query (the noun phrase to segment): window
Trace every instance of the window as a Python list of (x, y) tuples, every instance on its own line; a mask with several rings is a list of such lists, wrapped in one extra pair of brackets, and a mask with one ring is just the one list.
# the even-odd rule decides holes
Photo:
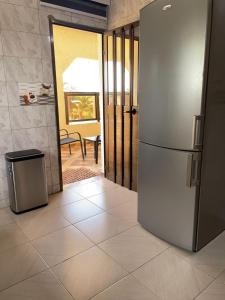
[(67, 124), (70, 124), (72, 122), (98, 121), (99, 121), (99, 93), (81, 93), (67, 92), (63, 94), (65, 95), (65, 96), (66, 118)]

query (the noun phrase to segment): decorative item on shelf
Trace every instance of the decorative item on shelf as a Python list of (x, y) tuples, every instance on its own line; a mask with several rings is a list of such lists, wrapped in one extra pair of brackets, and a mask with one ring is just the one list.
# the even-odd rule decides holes
[(31, 101), (28, 101), (32, 104), (36, 102), (37, 102), (37, 98), (35, 94), (31, 92), (29, 92), (29, 100)]
[(51, 93), (51, 83), (50, 85), (46, 85), (43, 83), (42, 82), (42, 86), (41, 90), (42, 96), (44, 96), (49, 97)]
[(30, 103), (28, 96), (29, 95), (23, 95), (22, 97), (25, 105), (29, 105)]

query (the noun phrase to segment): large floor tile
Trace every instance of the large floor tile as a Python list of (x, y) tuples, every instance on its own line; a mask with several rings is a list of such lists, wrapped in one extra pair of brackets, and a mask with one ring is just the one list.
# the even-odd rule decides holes
[(17, 216), (15, 220), (22, 229), (26, 235), (27, 235), (30, 240), (33, 240), (53, 232), (70, 225), (70, 223), (63, 217), (62, 213), (59, 209), (55, 209), (49, 210), (46, 206), (46, 209), (44, 208), (21, 215)]
[(128, 190), (124, 188), (122, 189), (116, 188), (114, 189), (106, 190), (106, 191), (102, 193), (88, 198), (88, 200), (89, 200), (98, 206), (105, 210), (107, 210), (117, 206), (125, 203), (129, 201), (132, 201), (135, 196), (135, 193)]
[(134, 277), (130, 276), (129, 276), (125, 278), (116, 283), (104, 291), (93, 298), (91, 299), (94, 300), (145, 300), (159, 300), (159, 298), (155, 295), (148, 289), (144, 286), (139, 283)]
[(105, 191), (116, 188), (116, 186), (112, 185), (101, 184), (97, 181), (93, 182), (91, 182), (91, 183), (79, 186), (76, 188), (76, 192), (80, 194), (82, 196), (86, 198), (102, 193)]
[(35, 300), (74, 300), (71, 296), (59, 282), (56, 279), (50, 271), (45, 271), (22, 282), (17, 284), (6, 290), (0, 292), (0, 300), (26, 300), (30, 299)]
[(151, 234), (139, 226), (136, 226), (104, 242), (99, 245), (103, 250), (111, 256), (121, 265), (129, 272), (133, 271), (169, 247), (169, 245), (155, 237)]
[(94, 247), (82, 253), (53, 268), (53, 270), (66, 288), (72, 295), (76, 300), (87, 300), (99, 293), (128, 274), (118, 265), (103, 252), (96, 247)]
[(196, 298), (196, 300), (224, 300), (225, 298), (225, 272), (223, 272), (213, 283)]
[(14, 222), (14, 220), (12, 214), (8, 211), (10, 210), (6, 208), (2, 208), (1, 210), (0, 208), (0, 226), (9, 224)]
[[(93, 177), (79, 181), (72, 183), (64, 185), (64, 190), (69, 189), (73, 189), (76, 193), (76, 190), (77, 188), (82, 186), (83, 185), (92, 183), (97, 181), (101, 176), (95, 176), (97, 177)], [(80, 151), (79, 149), (78, 151)]]
[(28, 241), (28, 239), (26, 236), (17, 224), (13, 223), (8, 224), (3, 226), (0, 226), (0, 253), (6, 250), (24, 243)]
[(103, 210), (98, 207), (87, 200), (82, 200), (72, 204), (64, 206), (61, 209), (64, 216), (69, 222), (74, 223), (81, 221), (98, 214), (103, 212)]
[(0, 268), (1, 272), (0, 281), (0, 291), (7, 288), (18, 282), (28, 278), (33, 275), (42, 271), (47, 267), (35, 249), (29, 244), (24, 244), (24, 245), (12, 248), (0, 254)]
[(90, 218), (86, 220), (75, 224), (76, 227), (78, 228), (93, 241), (96, 243), (99, 243), (131, 227), (132, 225), (131, 223), (121, 220), (107, 213), (102, 213)]
[(174, 247), (172, 251), (176, 254), (179, 255), (186, 260), (186, 261), (207, 274), (215, 278), (224, 270), (225, 270), (225, 232), (224, 232), (210, 243), (198, 252), (197, 253), (193, 253), (179, 249)]
[(100, 185), (106, 189), (109, 188), (115, 188), (119, 187), (119, 185), (114, 183), (114, 182), (107, 179), (102, 176), (98, 176), (100, 177), (96, 177), (96, 181), (95, 182), (99, 185)]
[(82, 196), (77, 193), (72, 189), (66, 189), (62, 192), (61, 192), (54, 194), (49, 197), (49, 206), (52, 207), (57, 207), (69, 204), (80, 200), (84, 199)]
[(130, 201), (130, 200), (132, 201), (136, 201), (136, 203), (138, 199), (138, 195), (137, 192), (127, 189), (129, 188), (123, 187), (117, 184), (116, 187), (117, 191), (118, 191), (126, 198)]
[(81, 232), (71, 225), (71, 226), (65, 228), (48, 235), (32, 242), (33, 245), (48, 264), (48, 265), (53, 266), (81, 252), (89, 248), (93, 245)]
[(131, 222), (135, 225), (136, 224), (138, 224), (137, 217), (137, 201), (130, 201), (109, 210), (107, 212), (115, 216), (127, 221)]
[(213, 281), (213, 278), (207, 275), (201, 271), (193, 267), (188, 263), (178, 256), (174, 255), (169, 249), (164, 252), (156, 257), (136, 271), (133, 274), (139, 281), (151, 290), (162, 299), (191, 300), (196, 296)]

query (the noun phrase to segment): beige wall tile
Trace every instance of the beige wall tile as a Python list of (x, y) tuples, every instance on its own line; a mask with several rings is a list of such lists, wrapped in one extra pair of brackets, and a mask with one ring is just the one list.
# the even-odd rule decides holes
[(108, 16), (108, 29), (112, 29), (118, 27), (137, 21), (139, 18), (139, 12), (141, 8), (155, 0), (111, 0), (111, 5), (109, 9)]
[(0, 25), (1, 29), (6, 30), (21, 31), (28, 32), (39, 33), (39, 27), (38, 10), (24, 6), (18, 5), (14, 5), (0, 2)]
[(19, 106), (20, 104), (19, 96), (19, 92), (18, 83), (16, 82), (8, 82), (5, 84), (7, 93), (7, 98), (9, 106)]
[(27, 58), (41, 58), (41, 36), (40, 36), (36, 34), (23, 32), (9, 31), (2, 31), (2, 39), (3, 51), (3, 55)]
[(12, 151), (12, 139), (11, 130), (3, 130), (5, 131), (0, 131), (0, 141), (1, 139), (0, 148), (0, 154), (4, 155), (7, 151), (8, 152)]
[(28, 7), (37, 8), (38, 6), (39, 0), (0, 0), (0, 2), (1, 2), (17, 5), (22, 5)]
[(1, 107), (0, 114), (0, 126), (1, 130), (10, 130), (11, 127), (10, 126), (9, 112), (8, 107), (3, 107), (2, 109)]
[(25, 107), (19, 106), (21, 107), (10, 107), (10, 113), (11, 123), (12, 129), (24, 129), (34, 127), (41, 127), (46, 126), (47, 121), (46, 120), (46, 114), (45, 107), (43, 106), (23, 106)]
[(7, 92), (5, 82), (1, 82), (0, 80), (0, 107), (3, 107), (8, 106), (7, 96)]
[(13, 143), (13, 147), (15, 151), (21, 150), (23, 149), (38, 148), (41, 150), (44, 148), (48, 147), (48, 137), (46, 127), (41, 127), (37, 128), (32, 128), (26, 129), (14, 130), (12, 131)]
[(42, 82), (42, 63), (41, 59), (33, 58), (21, 58), (4, 56), (4, 64), (6, 76), (6, 80), (9, 81), (13, 81), (25, 83), (34, 82)]
[(5, 81), (4, 67), (3, 62), (3, 56), (0, 56), (0, 81)]

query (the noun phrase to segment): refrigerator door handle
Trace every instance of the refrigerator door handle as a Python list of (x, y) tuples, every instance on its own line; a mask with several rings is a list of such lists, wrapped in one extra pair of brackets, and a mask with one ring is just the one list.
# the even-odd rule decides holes
[(191, 154), (188, 154), (187, 165), (187, 171), (186, 186), (190, 188), (194, 186), (198, 186), (200, 183), (199, 177), (200, 173), (200, 160), (201, 156), (200, 153), (195, 153)]
[(202, 121), (204, 120), (204, 116), (202, 115), (196, 115), (194, 116), (193, 117), (193, 145), (193, 149), (200, 150), (202, 149), (202, 130), (201, 132), (202, 126)]

